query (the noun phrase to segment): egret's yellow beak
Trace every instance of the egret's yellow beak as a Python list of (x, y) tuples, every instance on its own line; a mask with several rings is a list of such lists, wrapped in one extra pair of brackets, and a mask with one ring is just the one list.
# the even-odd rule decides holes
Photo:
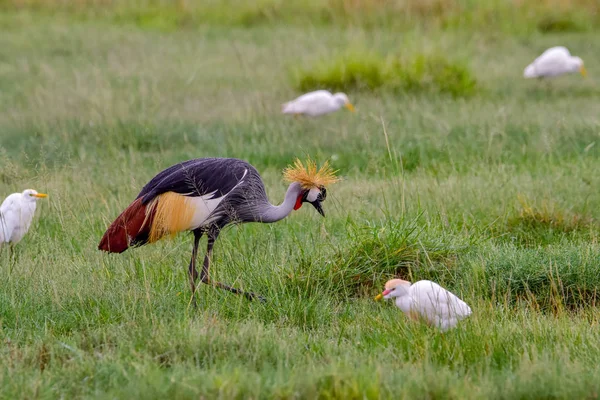
[(587, 72), (584, 66), (582, 65), (580, 68), (580, 72), (583, 77), (587, 77)]
[(385, 296), (389, 294), (389, 293), (393, 291), (393, 288), (389, 289), (386, 289), (381, 293), (375, 297), (375, 299), (376, 301), (380, 300)]
[(349, 103), (345, 103), (345, 107), (352, 112), (355, 112), (355, 109), (353, 105), (352, 104), (348, 102)]
[(34, 197), (40, 198), (44, 198), (48, 197), (48, 195), (43, 193), (39, 193), (31, 195)]

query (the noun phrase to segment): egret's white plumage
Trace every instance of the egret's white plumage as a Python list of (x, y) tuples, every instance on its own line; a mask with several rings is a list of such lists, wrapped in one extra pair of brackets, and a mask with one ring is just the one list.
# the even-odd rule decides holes
[(469, 306), (463, 301), (455, 295), (434, 282), (426, 280), (422, 280), (412, 284), (410, 282), (398, 279), (394, 279), (387, 282), (384, 291), (376, 297), (376, 301), (382, 298), (388, 299), (395, 298), (396, 306), (411, 318), (417, 320), (422, 320), (430, 325), (435, 326), (444, 331), (453, 328), (460, 320), (469, 316), (472, 312)]
[(337, 93), (333, 94), (325, 90), (318, 90), (303, 95), (282, 105), (282, 112), (285, 114), (306, 115), (314, 117), (333, 112), (338, 110), (343, 107), (347, 107), (350, 111), (354, 111), (354, 107), (350, 102), (346, 94), (342, 93)]
[(0, 246), (3, 243), (18, 243), (28, 231), (35, 213), (37, 200), (48, 196), (31, 189), (27, 189), (21, 193), (14, 193), (8, 196), (3, 202), (0, 207)]
[(524, 78), (534, 78), (553, 77), (569, 73), (575, 73), (579, 72), (584, 76), (586, 76), (586, 72), (582, 58), (572, 56), (567, 48), (560, 46), (556, 46), (548, 49), (538, 57), (524, 69)]

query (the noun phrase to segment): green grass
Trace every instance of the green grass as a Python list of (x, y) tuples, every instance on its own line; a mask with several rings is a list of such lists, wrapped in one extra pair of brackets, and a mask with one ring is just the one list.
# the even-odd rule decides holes
[(439, 28), (453, 30), (491, 30), (522, 34), (562, 32), (596, 31), (600, 25), (598, 5), (595, 0), (481, 0), (296, 0), (292, 1), (272, 0), (210, 0), (199, 2), (184, 0), (142, 0), (130, 1), (86, 0), (63, 1), (59, 0), (0, 0), (0, 9), (15, 10), (31, 10), (60, 17), (75, 18), (86, 21), (106, 21), (121, 25), (132, 25), (141, 29), (168, 32), (184, 29), (194, 29), (200, 26), (258, 27), (283, 24), (301, 27), (309, 25), (326, 26), (358, 27), (373, 32), (383, 29), (405, 32), (417, 28)]
[[(11, 255), (5, 247), (0, 255), (0, 398), (319, 398), (594, 399), (600, 391), (600, 318), (598, 292), (600, 288), (598, 106), (598, 35), (590, 30), (593, 13), (575, 33), (556, 28), (534, 33), (543, 12), (522, 16), (533, 24), (508, 29), (519, 36), (493, 31), (503, 21), (491, 21), (489, 32), (475, 33), (487, 20), (477, 20), (456, 29), (436, 23), (429, 27), (404, 26), (402, 36), (388, 24), (355, 23), (349, 17), (302, 25), (303, 15), (282, 17), (282, 22), (196, 24), (155, 29), (121, 19), (125, 11), (106, 9), (96, 18), (72, 16), (91, 13), (87, 7), (51, 15), (48, 7), (15, 9), (5, 1), (0, 21), (0, 197), (31, 187), (51, 195), (40, 204), (31, 230)], [(286, 192), (280, 171), (295, 158), (309, 155), (320, 162), (329, 158), (344, 180), (328, 189), (324, 218), (305, 206), (280, 223), (244, 225), (224, 230), (215, 247), (212, 278), (265, 295), (267, 303), (254, 303), (209, 287), (199, 287), (200, 308), (191, 308), (186, 273), (192, 237), (185, 235), (113, 256), (96, 250), (104, 230), (153, 175), (173, 163), (194, 157), (223, 156), (247, 159), (262, 173), (269, 197), (277, 204)], [(405, 60), (409, 70), (437, 55), (451, 64), (464, 61), (476, 89), (468, 96), (450, 96), (438, 86), (453, 81), (438, 70), (422, 75), (423, 90), (386, 89), (387, 82), (368, 90), (353, 86), (349, 92), (357, 113), (340, 112), (316, 119), (281, 116), (280, 105), (299, 94), (289, 68), (336, 64), (336, 55), (359, 48)], [(409, 322), (393, 304), (372, 301), (388, 278), (433, 279), (468, 301), (475, 313), (455, 330), (445, 333)], [(522, 69), (545, 48), (561, 44), (585, 60), (590, 77), (567, 76), (548, 83), (522, 80)], [(280, 2), (269, 17), (294, 3)], [(139, 7), (137, 13), (152, 15), (153, 9)]]

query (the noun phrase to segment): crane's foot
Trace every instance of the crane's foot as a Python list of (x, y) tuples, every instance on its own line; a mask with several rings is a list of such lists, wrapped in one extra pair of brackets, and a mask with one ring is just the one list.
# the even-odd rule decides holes
[(265, 303), (266, 302), (266, 298), (260, 295), (253, 293), (249, 292), (245, 292), (244, 294), (247, 299), (252, 300), (250, 301), (257, 300), (261, 302), (261, 303)]
[(266, 298), (264, 298), (264, 297), (251, 292), (246, 292), (219, 282), (212, 282), (208, 283), (211, 284), (215, 287), (221, 288), (231, 292), (235, 294), (243, 295), (244, 296), (249, 300), (253, 301), (254, 300), (258, 300), (263, 303), (266, 302)]

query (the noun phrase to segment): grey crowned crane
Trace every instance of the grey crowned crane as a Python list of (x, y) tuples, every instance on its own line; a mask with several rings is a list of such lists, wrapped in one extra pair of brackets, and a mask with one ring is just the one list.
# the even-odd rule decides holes
[(174, 165), (161, 172), (145, 185), (137, 197), (117, 218), (108, 228), (99, 245), (100, 250), (116, 253), (121, 253), (130, 247), (140, 246), (183, 231), (192, 231), (194, 236), (192, 256), (189, 266), (189, 279), (194, 299), (198, 275), (196, 264), (199, 241), (205, 232), (208, 237), (207, 250), (200, 276), (201, 282), (225, 289), (236, 294), (242, 294), (251, 299), (258, 296), (209, 279), (209, 270), (213, 246), (222, 228), (232, 223), (260, 222), (269, 223), (279, 221), (301, 207), (304, 202), (311, 203), (323, 217), (325, 215), (320, 203), (326, 199), (326, 185), (336, 182), (335, 173), (326, 162), (318, 171), (314, 161), (308, 160), (306, 166), (298, 159), (284, 171), (284, 178), (290, 183), (282, 204), (275, 206), (269, 202), (262, 179), (256, 169), (246, 161), (230, 158), (201, 158), (187, 161)]

